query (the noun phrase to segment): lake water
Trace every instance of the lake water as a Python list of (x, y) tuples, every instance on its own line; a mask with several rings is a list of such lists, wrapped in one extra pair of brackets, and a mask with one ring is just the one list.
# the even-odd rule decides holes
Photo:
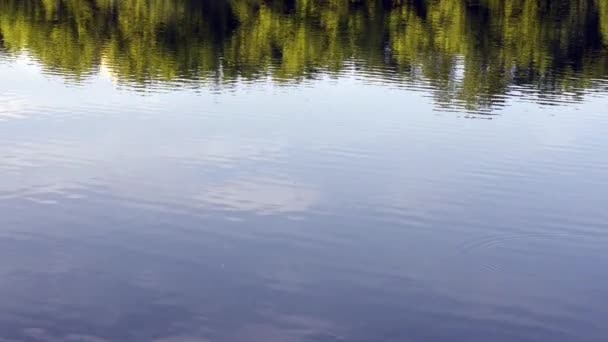
[(348, 0), (213, 0), (0, 0), (0, 341), (356, 341), (605, 342), (608, 337), (608, 1), (600, 0)]

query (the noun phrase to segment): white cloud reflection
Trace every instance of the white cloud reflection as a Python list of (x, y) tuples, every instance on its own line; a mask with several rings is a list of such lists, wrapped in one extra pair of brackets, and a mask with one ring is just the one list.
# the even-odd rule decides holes
[(281, 182), (276, 180), (264, 178), (254, 178), (247, 180), (241, 180), (229, 181), (222, 184), (212, 186), (206, 189), (205, 192), (196, 197), (200, 202), (213, 207), (218, 207), (229, 210), (250, 211), (256, 212), (260, 214), (270, 214), (296, 212), (301, 212), (307, 210), (318, 201), (320, 195), (318, 191), (308, 186), (294, 182)]

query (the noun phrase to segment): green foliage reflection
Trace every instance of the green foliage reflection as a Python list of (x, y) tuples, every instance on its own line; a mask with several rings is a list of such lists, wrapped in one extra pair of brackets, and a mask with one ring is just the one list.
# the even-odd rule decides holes
[(380, 79), (415, 85), (425, 82), (431, 85), (439, 104), (460, 104), (471, 109), (490, 108), (515, 89), (534, 91), (540, 96), (557, 96), (580, 93), (608, 74), (608, 1), (598, 0), (227, 0), (207, 1), (185, 0), (0, 0), (0, 42), (3, 50), (16, 55), (24, 51), (38, 60), (51, 72), (58, 73), (77, 81), (104, 68), (119, 82), (144, 87), (153, 83), (188, 84), (195, 86), (203, 83), (230, 84), (239, 79), (273, 78), (277, 82), (293, 82), (321, 74), (336, 73), (352, 68)]

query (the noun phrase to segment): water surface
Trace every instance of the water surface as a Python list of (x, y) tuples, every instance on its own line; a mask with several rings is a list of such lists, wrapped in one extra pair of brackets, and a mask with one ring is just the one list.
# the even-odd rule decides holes
[(608, 294), (608, 213), (605, 209), (608, 187), (608, 2), (600, 0), (463, 0), (359, 1), (19, 0), (0, 0), (0, 331), (0, 341), (605, 341)]

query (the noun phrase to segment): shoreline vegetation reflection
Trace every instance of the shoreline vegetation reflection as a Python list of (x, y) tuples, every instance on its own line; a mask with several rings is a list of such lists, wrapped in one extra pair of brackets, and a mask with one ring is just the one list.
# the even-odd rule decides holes
[(39, 62), (48, 73), (59, 74), (71, 82), (79, 83), (104, 70), (119, 84), (137, 89), (214, 86), (226, 89), (239, 82), (271, 79), (276, 84), (290, 84), (320, 77), (351, 73), (358, 77), (430, 91), (437, 105), (483, 111), (498, 107), (511, 96), (528, 96), (535, 101), (549, 104), (579, 100), (589, 91), (608, 91), (608, 0), (338, 0), (240, 0), (218, 1), (174, 0), (0, 0), (0, 53), (11, 56), (25, 54)]

